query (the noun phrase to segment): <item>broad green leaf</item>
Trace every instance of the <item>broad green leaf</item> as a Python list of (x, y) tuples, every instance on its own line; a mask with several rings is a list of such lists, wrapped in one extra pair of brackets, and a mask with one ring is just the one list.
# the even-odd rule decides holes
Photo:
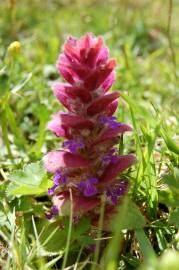
[(73, 227), (74, 229), (74, 231), (72, 237), (73, 240), (76, 239), (86, 232), (90, 229), (90, 219), (88, 217), (85, 217), (81, 218), (81, 219), (78, 224), (75, 224), (77, 225)]
[(92, 240), (92, 237), (88, 236), (80, 236), (78, 239), (78, 241), (81, 245), (85, 247), (86, 246), (88, 246), (96, 244), (96, 242), (93, 238)]
[[(138, 207), (131, 201), (129, 201), (127, 210), (125, 214), (125, 217), (124, 222), (122, 228), (123, 229), (131, 229), (129, 230), (141, 228), (145, 226), (146, 224), (144, 216), (141, 213)], [(119, 209), (119, 214), (120, 212), (120, 207)]]
[(34, 201), (31, 196), (27, 196), (23, 197), (23, 196), (19, 198), (15, 198), (10, 204), (10, 206), (13, 210), (14, 206), (16, 211), (20, 211), (27, 212), (32, 211), (37, 204), (34, 205), (33, 203)]
[(10, 195), (33, 195), (31, 194), (37, 195), (47, 191), (51, 181), (47, 178), (46, 173), (41, 162), (35, 162), (37, 163), (32, 163), (24, 166), (23, 170), (18, 170), (14, 171), (9, 175), (9, 179), (11, 182), (8, 187), (7, 190), (7, 194)]
[(43, 193), (47, 191), (47, 190), (50, 185), (50, 181), (46, 178), (44, 178), (39, 186), (32, 186), (27, 184), (25, 185), (18, 185), (15, 183), (10, 183), (6, 191), (8, 196), (17, 195), (38, 195)]
[(13, 182), (14, 182), (19, 185), (26, 185), (34, 187), (38, 187), (42, 181), (42, 180), (45, 175), (46, 174), (41, 162), (35, 162), (37, 163), (33, 163), (23, 166), (25, 167), (21, 170), (16, 170), (11, 173), (8, 178)]
[(44, 251), (53, 252), (58, 252), (65, 247), (67, 234), (67, 230), (60, 227), (60, 223), (57, 222), (51, 223), (50, 222), (45, 220), (46, 221), (38, 221), (40, 222), (36, 224), (37, 226), (38, 233), (41, 246), (46, 250)]

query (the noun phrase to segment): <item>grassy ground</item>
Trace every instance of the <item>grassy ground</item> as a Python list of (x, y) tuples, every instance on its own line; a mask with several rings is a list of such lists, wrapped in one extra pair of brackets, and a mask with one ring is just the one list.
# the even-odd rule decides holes
[[(154, 269), (158, 270), (178, 269), (179, 261), (179, 236), (178, 232), (179, 224), (179, 137), (178, 133), (179, 99), (178, 79), (179, 71), (177, 67), (179, 60), (179, 2), (175, 0), (143, 0), (71, 1), (10, 0), (0, 2), (0, 117), (1, 124), (0, 139), (0, 262), (2, 269), (79, 269)], [(111, 54), (117, 61), (117, 79), (113, 89), (120, 89), (122, 94), (117, 114), (118, 120), (133, 124), (134, 132), (123, 139), (124, 151), (137, 153), (138, 163), (126, 175), (130, 180), (130, 191), (119, 210), (119, 214), (111, 225), (112, 235), (91, 228), (89, 219), (85, 218), (71, 228), (69, 221), (65, 219), (63, 228), (59, 229), (59, 221), (50, 222), (45, 219), (44, 213), (50, 204), (47, 194), (47, 188), (51, 183), (41, 166), (41, 159), (48, 150), (57, 147), (58, 142), (50, 132), (46, 131), (46, 125), (51, 114), (59, 110), (59, 105), (53, 96), (50, 87), (51, 83), (58, 77), (54, 64), (65, 38), (69, 33), (78, 37), (87, 32), (92, 32), (96, 35), (101, 34), (110, 48)], [(10, 43), (16, 40), (21, 43), (21, 51), (13, 55), (7, 50)], [(95, 243), (101, 246), (94, 254), (89, 251), (88, 246)], [(22, 172), (23, 165), (30, 164)]]

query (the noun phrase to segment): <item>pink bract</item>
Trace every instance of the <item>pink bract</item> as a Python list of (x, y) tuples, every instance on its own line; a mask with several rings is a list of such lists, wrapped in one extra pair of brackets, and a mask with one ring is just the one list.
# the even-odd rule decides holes
[(115, 68), (116, 64), (115, 60), (109, 58), (109, 50), (105, 45), (102, 37), (94, 37), (91, 33), (87, 33), (84, 37), (77, 39), (73, 37), (69, 37), (64, 45), (63, 50), (59, 57), (56, 65), (58, 70), (62, 77), (66, 82), (55, 82), (52, 87), (54, 94), (58, 100), (65, 108), (65, 112), (59, 112), (53, 115), (48, 127), (57, 137), (61, 137), (65, 139), (58, 151), (50, 151), (44, 158), (44, 163), (46, 170), (54, 175), (54, 184), (49, 190), (56, 211), (64, 215), (69, 215), (71, 201), (70, 196), (70, 189), (72, 195), (73, 211), (74, 215), (81, 215), (92, 211), (96, 208), (100, 206), (100, 196), (106, 194), (106, 204), (112, 207), (114, 204), (118, 203), (120, 199), (128, 190), (128, 182), (121, 179), (120, 174), (136, 162), (136, 157), (132, 154), (119, 156), (115, 146), (118, 142), (121, 135), (128, 131), (132, 130), (131, 126), (127, 124), (118, 122), (113, 115), (117, 109), (118, 103), (118, 99), (120, 95), (119, 91), (109, 91), (115, 79)]

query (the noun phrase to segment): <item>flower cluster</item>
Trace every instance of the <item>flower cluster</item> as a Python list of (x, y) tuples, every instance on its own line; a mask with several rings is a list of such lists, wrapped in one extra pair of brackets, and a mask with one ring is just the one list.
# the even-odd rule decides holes
[(79, 215), (92, 210), (99, 206), (101, 201), (100, 196), (105, 193), (107, 204), (112, 205), (117, 204), (121, 196), (127, 192), (128, 188), (128, 182), (119, 178), (119, 174), (132, 165), (137, 160), (133, 154), (125, 155), (119, 155), (115, 146), (118, 142), (119, 138), (124, 132), (131, 131), (131, 127), (123, 123), (119, 123), (113, 115), (117, 108), (118, 104), (119, 91), (108, 92), (115, 79), (115, 60), (109, 58), (109, 53), (108, 48), (104, 45), (102, 37), (95, 38), (90, 32), (80, 39), (69, 37), (67, 41), (64, 45), (64, 49), (57, 62), (57, 69), (67, 83), (56, 82), (53, 86), (53, 90), (54, 94), (62, 105), (67, 109), (66, 112), (59, 112), (54, 115), (48, 125), (48, 127), (56, 136), (65, 138), (58, 151), (52, 151), (47, 154), (44, 159), (45, 169), (54, 175), (53, 179), (54, 185), (47, 191), (52, 197), (53, 205), (50, 217), (54, 214), (68, 215), (70, 211), (70, 201), (72, 198), (74, 216)]

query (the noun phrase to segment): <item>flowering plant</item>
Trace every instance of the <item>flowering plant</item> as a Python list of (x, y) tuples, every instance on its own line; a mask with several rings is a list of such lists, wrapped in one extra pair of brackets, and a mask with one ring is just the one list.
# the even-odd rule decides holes
[(44, 162), (46, 170), (53, 174), (53, 185), (48, 191), (49, 195), (52, 195), (53, 206), (47, 218), (51, 218), (53, 214), (69, 215), (70, 211), (70, 202), (73, 206), (73, 215), (76, 216), (95, 210), (101, 203), (100, 196), (105, 193), (106, 199), (106, 205), (116, 205), (121, 197), (128, 191), (128, 181), (120, 179), (119, 174), (133, 164), (137, 160), (133, 154), (123, 155), (118, 155), (116, 147), (119, 137), (125, 132), (133, 130), (129, 125), (118, 122), (113, 115), (117, 108), (118, 104), (119, 91), (108, 92), (115, 79), (115, 60), (109, 58), (109, 53), (108, 48), (104, 46), (102, 37), (97, 38), (89, 33), (79, 39), (69, 37), (64, 45), (64, 50), (57, 62), (57, 69), (65, 80), (66, 84), (58, 82), (53, 85), (53, 90), (54, 94), (67, 110), (66, 112), (59, 112), (54, 115), (48, 125), (48, 127), (56, 136), (65, 138), (59, 151), (50, 151), (44, 158)]

